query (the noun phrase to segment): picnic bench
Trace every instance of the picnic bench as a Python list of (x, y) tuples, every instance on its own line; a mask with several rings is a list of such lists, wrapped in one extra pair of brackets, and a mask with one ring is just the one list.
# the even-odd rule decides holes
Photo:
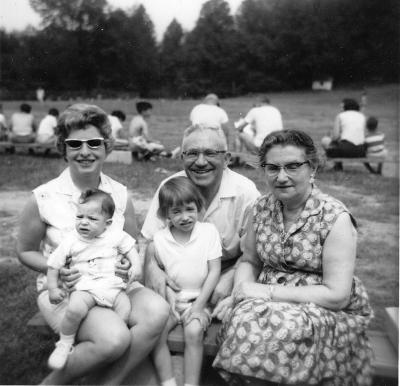
[[(391, 160), (384, 156), (367, 156), (369, 157), (353, 158), (336, 157), (332, 158), (328, 157), (327, 156), (326, 161), (338, 162), (344, 164), (355, 164), (353, 163), (364, 164), (366, 163), (371, 164), (375, 164), (377, 165), (376, 170), (376, 174), (382, 175), (383, 164), (386, 162), (390, 162)], [(372, 173), (371, 169), (370, 172)]]
[[(391, 307), (385, 309), (385, 316), (384, 331), (372, 330), (368, 330), (367, 334), (370, 340), (373, 352), (373, 367), (375, 376), (389, 378), (398, 378), (398, 319), (399, 307)], [(204, 350), (205, 354), (212, 357), (216, 355), (218, 348), (216, 341), (216, 337), (220, 326), (220, 322), (213, 322), (207, 331), (204, 340)], [(168, 337), (168, 345), (172, 353), (182, 354), (184, 350), (184, 339), (182, 326), (178, 325), (170, 333)], [(45, 322), (41, 314), (38, 312), (28, 321), (28, 326), (35, 328), (39, 332), (47, 335), (54, 334)], [(148, 370), (142, 370), (147, 373), (152, 364), (147, 363), (142, 366)], [(140, 377), (146, 377), (146, 374), (141, 374)], [(146, 383), (146, 385), (151, 385), (151, 383)]]
[(34, 153), (38, 151), (40, 152), (47, 153), (51, 152), (52, 150), (56, 153), (58, 153), (58, 151), (53, 143), (46, 144), (36, 143), (38, 142), (26, 143), (16, 143), (9, 141), (0, 141), (0, 150), (5, 150), (9, 149), (13, 152), (16, 150), (22, 150), (27, 151), (30, 153)]

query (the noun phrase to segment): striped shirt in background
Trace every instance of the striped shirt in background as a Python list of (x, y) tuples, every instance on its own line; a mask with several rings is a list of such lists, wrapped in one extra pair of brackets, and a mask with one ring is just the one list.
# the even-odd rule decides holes
[(366, 149), (367, 155), (386, 155), (387, 152), (385, 148), (384, 141), (385, 136), (383, 135), (385, 134), (378, 134), (370, 135), (365, 138)]

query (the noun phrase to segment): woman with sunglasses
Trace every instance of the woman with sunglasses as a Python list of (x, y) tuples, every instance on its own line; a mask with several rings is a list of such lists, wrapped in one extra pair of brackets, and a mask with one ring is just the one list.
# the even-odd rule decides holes
[(367, 294), (361, 282), (354, 274), (357, 235), (355, 221), (344, 204), (319, 190), (313, 183), (318, 164), (317, 151), (311, 138), (303, 132), (294, 130), (272, 132), (264, 140), (259, 153), (260, 160), (270, 192), (259, 199), (254, 206), (252, 218), (248, 223), (243, 255), (236, 271), (232, 296), (219, 304), (215, 312), (223, 321), (219, 337), (221, 345), (214, 364), (231, 384), (267, 385), (271, 382), (283, 384), (354, 385), (369, 385), (371, 381), (370, 366), (371, 352), (366, 332), (367, 326), (372, 316)]
[[(71, 106), (60, 115), (57, 128), (57, 146), (69, 166), (56, 178), (36, 188), (22, 212), (17, 246), (19, 257), (22, 263), (40, 273), (37, 282), (39, 308), (49, 325), (54, 331), (59, 332), (61, 320), (65, 312), (67, 300), (55, 305), (50, 303), (46, 284), (47, 258), (65, 236), (74, 227), (77, 202), (83, 190), (97, 188), (110, 194), (115, 202), (115, 212), (112, 219), (114, 227), (124, 231), (136, 238), (138, 234), (134, 209), (126, 187), (102, 173), (102, 169), (105, 158), (112, 150), (111, 130), (109, 121), (105, 112), (95, 105), (76, 104)], [(97, 384), (120, 384), (128, 372), (143, 360), (155, 345), (168, 318), (168, 305), (161, 297), (138, 283), (133, 283), (128, 293), (134, 313), (131, 312), (127, 327), (113, 310), (97, 306), (91, 309), (79, 328), (76, 338), (76, 345), (68, 357), (67, 363), (63, 369), (54, 371), (43, 380), (42, 384), (71, 384), (81, 376), (95, 375)], [(71, 291), (81, 274), (75, 269), (71, 269), (67, 266), (60, 270), (60, 278)], [(123, 260), (116, 268), (116, 273), (127, 278), (130, 262)]]

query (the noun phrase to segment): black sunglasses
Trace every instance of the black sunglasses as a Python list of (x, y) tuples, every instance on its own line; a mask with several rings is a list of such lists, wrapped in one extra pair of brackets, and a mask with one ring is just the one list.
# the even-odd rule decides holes
[(89, 148), (92, 149), (96, 149), (102, 146), (104, 142), (104, 138), (95, 138), (87, 140), (73, 139), (67, 139), (64, 141), (67, 146), (71, 149), (77, 150), (81, 148), (83, 145), (83, 143), (86, 143)]

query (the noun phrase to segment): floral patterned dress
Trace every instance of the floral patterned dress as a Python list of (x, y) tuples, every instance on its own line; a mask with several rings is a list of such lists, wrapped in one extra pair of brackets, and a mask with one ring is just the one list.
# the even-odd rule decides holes
[[(269, 302), (259, 298), (249, 298), (237, 303), (229, 314), (224, 318), (218, 339), (221, 344), (213, 366), (221, 370), (221, 375), (231, 383), (237, 374), (285, 384), (358, 385), (371, 385), (371, 358), (372, 352), (365, 332), (372, 315), (367, 294), (360, 280), (354, 276), (349, 304), (341, 311), (333, 311), (312, 303)], [(260, 197), (254, 208), (254, 225), (256, 233), (256, 245), (258, 256), (264, 264), (258, 279), (259, 283), (288, 286), (318, 285), (322, 283), (322, 252), (325, 241), (339, 214), (349, 211), (341, 202), (320, 192), (315, 186), (297, 222), (285, 233), (283, 222), (282, 204), (271, 195)]]

